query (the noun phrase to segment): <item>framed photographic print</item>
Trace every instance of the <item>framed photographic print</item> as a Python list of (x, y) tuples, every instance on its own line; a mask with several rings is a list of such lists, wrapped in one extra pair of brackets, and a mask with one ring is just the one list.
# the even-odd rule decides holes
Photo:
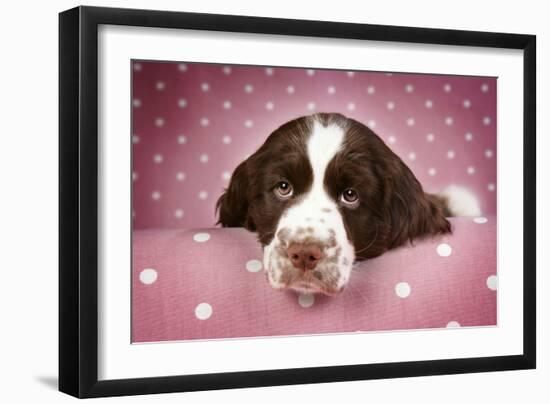
[(189, 13), (80, 7), (60, 13), (60, 259), (59, 390), (78, 397), (94, 397), (535, 368), (535, 36), (525, 35)]

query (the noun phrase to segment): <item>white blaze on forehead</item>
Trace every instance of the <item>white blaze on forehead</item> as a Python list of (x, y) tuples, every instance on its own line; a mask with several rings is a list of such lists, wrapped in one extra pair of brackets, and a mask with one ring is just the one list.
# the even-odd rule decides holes
[(336, 290), (342, 287), (348, 282), (354, 257), (354, 248), (347, 236), (342, 216), (339, 211), (337, 201), (332, 200), (324, 186), (324, 180), (327, 168), (333, 158), (342, 148), (345, 135), (344, 129), (336, 125), (331, 125), (324, 127), (321, 123), (314, 121), (307, 144), (307, 156), (313, 172), (313, 181), (310, 189), (303, 194), (298, 202), (291, 206), (279, 220), (275, 234), (282, 229), (286, 229), (287, 235), (282, 239), (276, 236), (264, 249), (264, 266), (268, 274), (268, 279), (272, 287), (278, 289), (287, 286), (280, 280), (284, 272), (292, 271), (292, 262), (287, 258), (286, 249), (289, 243), (298, 242), (310, 237), (322, 244), (325, 248), (326, 259), (322, 259), (316, 266), (317, 270), (334, 277)]
[(313, 181), (311, 193), (315, 194), (323, 189), (323, 185), (326, 168), (332, 159), (342, 146), (344, 138), (344, 132), (342, 128), (336, 125), (332, 125), (325, 127), (316, 120), (311, 135), (308, 141), (307, 148), (308, 157), (313, 170)]

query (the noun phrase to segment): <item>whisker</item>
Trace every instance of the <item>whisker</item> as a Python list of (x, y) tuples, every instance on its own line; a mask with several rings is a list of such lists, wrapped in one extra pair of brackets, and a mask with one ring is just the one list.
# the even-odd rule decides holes
[(355, 255), (362, 252), (366, 250), (372, 246), (376, 240), (378, 236), (378, 224), (376, 224), (376, 231), (375, 236), (367, 246), (357, 251), (355, 251)]
[(269, 238), (275, 235), (276, 231), (277, 230), (273, 230), (273, 231), (268, 232), (259, 237), (259, 239), (262, 243), (264, 239)]

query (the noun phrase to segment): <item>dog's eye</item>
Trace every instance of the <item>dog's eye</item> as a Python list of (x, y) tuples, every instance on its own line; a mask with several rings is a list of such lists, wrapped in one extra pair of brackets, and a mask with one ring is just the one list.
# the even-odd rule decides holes
[(280, 181), (277, 185), (274, 190), (277, 196), (281, 198), (288, 198), (293, 195), (293, 190), (292, 185), (288, 182), (284, 181)]
[(359, 196), (355, 190), (351, 188), (349, 188), (345, 190), (344, 191), (341, 196), (341, 202), (342, 202), (347, 205), (354, 205), (358, 204)]

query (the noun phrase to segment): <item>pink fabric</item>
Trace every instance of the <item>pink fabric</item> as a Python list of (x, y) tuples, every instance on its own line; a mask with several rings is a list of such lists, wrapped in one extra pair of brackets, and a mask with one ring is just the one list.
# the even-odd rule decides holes
[(427, 191), (437, 191), (452, 183), (463, 185), (475, 192), (480, 200), (483, 214), (495, 214), (496, 207), (496, 78), (363, 72), (355, 72), (256, 67), (146, 62), (133, 62), (133, 168), (134, 174), (133, 203), (135, 228), (184, 228), (211, 227), (215, 223), (214, 206), (233, 169), (259, 146), (273, 130), (288, 120), (318, 111), (340, 112), (371, 126), (410, 167)]
[(439, 328), (449, 325), (480, 326), (496, 325), (496, 224), (494, 215), (483, 218), (452, 218), (454, 234), (418, 241), (414, 247), (408, 246), (391, 251), (377, 258), (359, 264), (352, 275), (351, 285), (338, 297), (315, 296), (314, 301), (290, 291), (278, 291), (271, 289), (259, 264), (262, 259), (261, 249), (253, 234), (243, 229), (143, 230), (134, 232), (133, 243), (132, 342), (308, 334), (384, 330)]

